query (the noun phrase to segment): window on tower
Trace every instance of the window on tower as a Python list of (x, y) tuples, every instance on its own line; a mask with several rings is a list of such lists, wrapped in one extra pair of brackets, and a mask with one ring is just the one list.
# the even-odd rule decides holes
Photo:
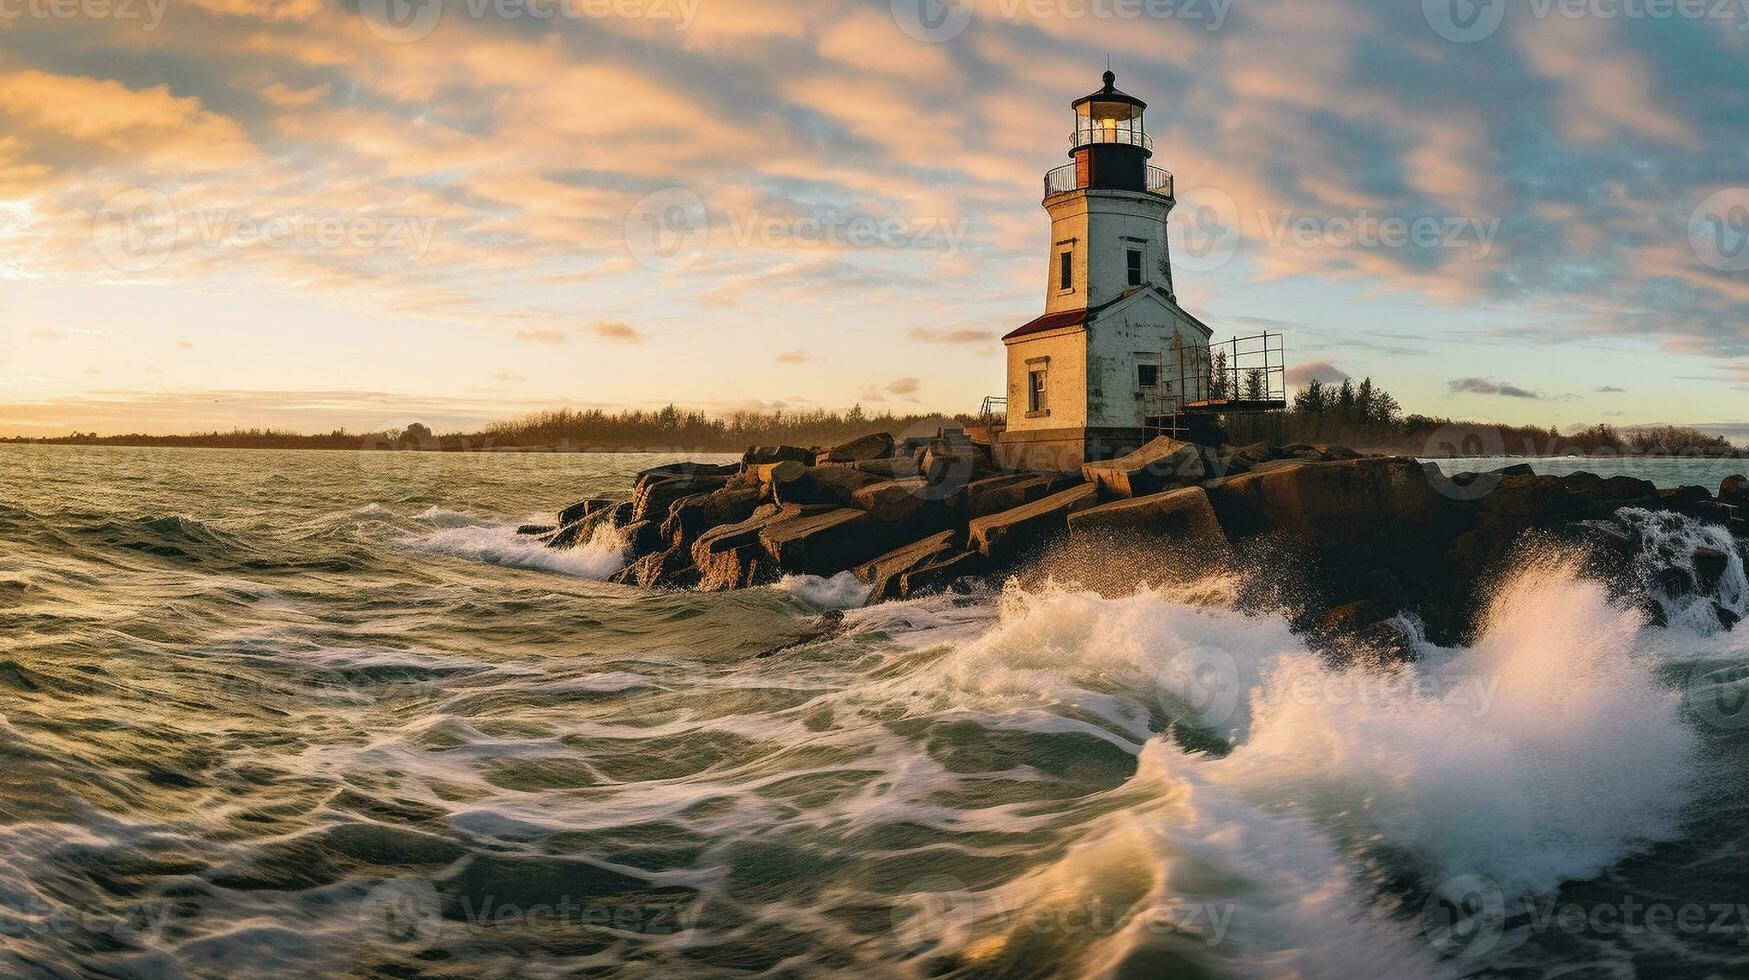
[(1127, 253), (1127, 264), (1128, 286), (1141, 286), (1143, 282), (1143, 251), (1138, 248), (1130, 248)]
[(1060, 253), (1059, 262), (1059, 288), (1063, 290), (1073, 289), (1073, 254), (1072, 250)]
[(1047, 370), (1041, 367), (1029, 370), (1028, 393), (1028, 411), (1034, 413), (1048, 411), (1047, 382)]
[(1153, 389), (1159, 387), (1160, 381), (1160, 364), (1137, 364), (1138, 387), (1146, 389)]

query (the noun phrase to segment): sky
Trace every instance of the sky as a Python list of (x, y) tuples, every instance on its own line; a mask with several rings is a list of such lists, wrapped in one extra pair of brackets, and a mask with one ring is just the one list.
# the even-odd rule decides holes
[(1414, 413), (1543, 425), (1683, 423), (1749, 436), (1749, 0), (539, 0), (0, 0), (0, 434), (171, 432), (242, 426), (369, 431), (421, 421), (447, 431), (546, 407), (844, 408), (966, 412), (1004, 387), (1000, 335), (1043, 311), (1049, 224), (1040, 203), (1043, 172), (1066, 162), (1072, 100), (1097, 89), (1108, 59), (1122, 89), (1146, 100), (1156, 164), (1176, 174), (1172, 243), (1179, 300), (1224, 337), (1283, 332), (1293, 381), (1372, 376)]

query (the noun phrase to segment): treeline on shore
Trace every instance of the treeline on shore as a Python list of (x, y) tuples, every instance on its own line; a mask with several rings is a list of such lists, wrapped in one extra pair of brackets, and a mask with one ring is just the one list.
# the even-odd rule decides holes
[[(556, 451), (740, 452), (752, 445), (830, 446), (881, 430), (898, 435), (933, 433), (944, 424), (976, 425), (981, 419), (967, 415), (868, 413), (859, 405), (844, 411), (737, 411), (719, 415), (669, 406), (656, 410), (551, 410), (493, 424), (474, 432), (438, 433), (417, 422), (399, 431), (350, 433), (343, 429), (315, 435), (257, 428), (166, 436), (74, 434), (52, 438), (17, 438), (4, 441), (82, 445), (357, 450), (404, 449), (438, 451), (552, 450)], [(1226, 426), (1232, 442), (1334, 443), (1372, 451), (1424, 457), (1615, 455), (1734, 457), (1749, 454), (1721, 437), (1683, 426), (1614, 427), (1604, 423), (1574, 430), (1460, 421), (1417, 414), (1403, 415), (1398, 400), (1368, 379), (1332, 385), (1314, 381), (1299, 389), (1286, 412), (1226, 418)]]
[(1691, 427), (1666, 425), (1618, 427), (1603, 423), (1564, 432), (1552, 425), (1547, 428), (1464, 421), (1418, 414), (1403, 414), (1397, 399), (1367, 378), (1357, 384), (1347, 379), (1337, 386), (1314, 380), (1298, 390), (1288, 410), (1266, 416), (1230, 417), (1226, 424), (1234, 442), (1265, 440), (1279, 443), (1335, 443), (1372, 451), (1424, 457), (1540, 456), (1655, 456), (1733, 458), (1749, 454), (1726, 439)]

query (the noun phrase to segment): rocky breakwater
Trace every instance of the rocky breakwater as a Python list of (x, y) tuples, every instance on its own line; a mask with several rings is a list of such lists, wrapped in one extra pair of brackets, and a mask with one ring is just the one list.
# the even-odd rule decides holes
[[(1144, 580), (1158, 585), (1235, 572), (1245, 600), (1288, 610), (1306, 632), (1347, 636), (1387, 630), (1399, 613), (1414, 614), (1436, 642), (1457, 642), (1470, 636), (1479, 590), (1495, 579), (1528, 533), (1579, 539), (1605, 550), (1631, 548), (1633, 534), (1608, 524), (1625, 508), (1678, 513), (1749, 536), (1749, 480), (1734, 476), (1715, 494), (1698, 486), (1664, 491), (1637, 479), (1537, 475), (1527, 467), (1446, 477), (1434, 466), (1404, 457), (1367, 457), (1339, 447), (1300, 445), (1209, 448), (1162, 438), (1121, 459), (1087, 464), (1077, 473), (1005, 472), (997, 467), (988, 448), (949, 428), (928, 439), (899, 442), (883, 432), (832, 448), (754, 447), (736, 464), (670, 464), (638, 474), (629, 499), (584, 501), (562, 510), (553, 526), (524, 528), (553, 547), (571, 547), (610, 527), (627, 548), (628, 564), (615, 580), (634, 586), (723, 590), (770, 584), (786, 574), (828, 576), (848, 572), (869, 585), (870, 603), (945, 590), (966, 579), (1045, 574), (1113, 594), (1127, 594)], [(1720, 605), (1719, 620), (1731, 626), (1732, 611)]]

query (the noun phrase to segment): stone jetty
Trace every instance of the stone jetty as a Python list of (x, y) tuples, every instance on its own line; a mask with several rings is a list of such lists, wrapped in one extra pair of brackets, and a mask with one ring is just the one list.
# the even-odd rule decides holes
[[(1528, 533), (1582, 542), (1594, 548), (1625, 548), (1620, 535), (1600, 531), (1622, 507), (1677, 512), (1749, 537), (1749, 477), (1728, 478), (1717, 494), (1697, 486), (1662, 491), (1646, 481), (1625, 477), (1536, 475), (1528, 466), (1450, 476), (1413, 458), (1369, 456), (1329, 445), (1200, 446), (1163, 437), (1120, 459), (1085, 464), (1078, 472), (1015, 472), (999, 469), (989, 449), (955, 428), (929, 438), (900, 440), (879, 432), (835, 447), (752, 446), (738, 463), (673, 463), (638, 473), (628, 499), (586, 499), (562, 510), (553, 525), (522, 528), (556, 548), (575, 547), (610, 525), (628, 550), (628, 565), (614, 580), (643, 588), (737, 589), (769, 584), (787, 574), (824, 576), (849, 572), (870, 586), (870, 603), (948, 590), (970, 581), (1043, 574), (1113, 594), (1127, 594), (1143, 581), (1161, 585), (1226, 572), (1272, 592), (1259, 600), (1294, 610), (1297, 628), (1323, 634), (1377, 633), (1403, 613), (1413, 613), (1433, 640), (1455, 643), (1469, 637), (1479, 588), (1500, 572)], [(1735, 619), (1721, 604), (1718, 616), (1729, 626)]]

